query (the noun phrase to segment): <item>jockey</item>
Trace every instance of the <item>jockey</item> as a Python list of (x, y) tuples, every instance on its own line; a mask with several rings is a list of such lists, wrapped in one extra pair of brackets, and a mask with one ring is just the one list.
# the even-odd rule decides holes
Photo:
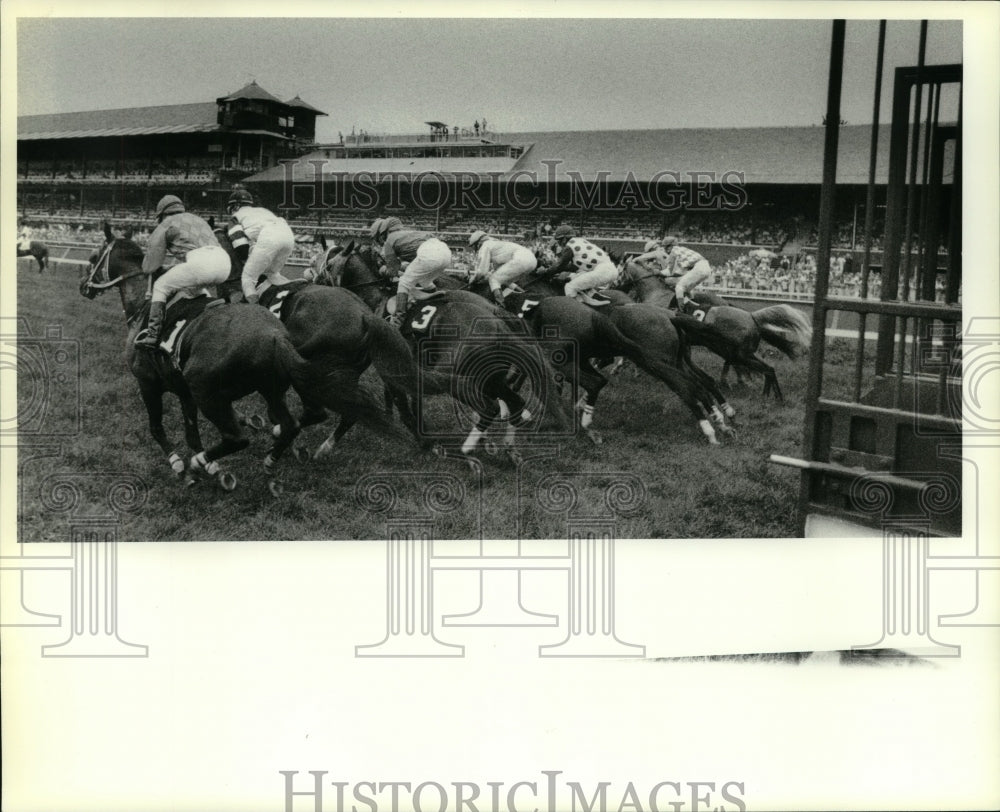
[(706, 259), (696, 252), (679, 245), (676, 236), (666, 236), (662, 242), (663, 248), (667, 250), (668, 262), (665, 268), (660, 272), (664, 276), (674, 276), (680, 274), (675, 286), (675, 293), (678, 309), (683, 310), (685, 306), (690, 300), (688, 293), (700, 284), (712, 276), (712, 268)]
[(606, 251), (587, 240), (575, 236), (575, 232), (571, 226), (563, 224), (558, 227), (554, 234), (555, 242), (560, 252), (555, 263), (546, 270), (546, 275), (553, 276), (559, 273), (568, 271), (572, 274), (564, 289), (565, 295), (577, 299), (593, 306), (606, 305), (607, 301), (599, 301), (592, 298), (590, 291), (608, 287), (617, 279), (618, 271)]
[(667, 251), (656, 239), (646, 241), (643, 249), (643, 253), (634, 257), (629, 261), (629, 265), (637, 268), (641, 271), (660, 273), (669, 263), (669, 256)]
[(227, 201), (227, 210), (231, 217), (228, 229), (228, 235), (236, 254), (245, 262), (241, 278), (241, 286), (245, 300), (250, 304), (258, 301), (257, 281), (263, 274), (271, 285), (283, 284), (290, 282), (281, 272), (295, 245), (294, 234), (285, 220), (263, 207), (254, 206), (253, 196), (245, 188), (235, 187)]
[(504, 286), (514, 283), (517, 279), (535, 270), (538, 262), (531, 250), (519, 244), (490, 237), (483, 231), (477, 230), (469, 237), (469, 246), (478, 252), (478, 260), (473, 274), (477, 277), (487, 277), (494, 299), (498, 305), (503, 306), (503, 296), (501, 290)]
[(30, 250), (33, 237), (32, 229), (23, 221), (19, 221), (18, 241), (17, 246), (19, 250), (26, 251)]
[(149, 318), (145, 334), (136, 338), (135, 345), (146, 348), (157, 348), (167, 299), (175, 293), (184, 289), (194, 289), (194, 297), (208, 291), (197, 289), (218, 284), (226, 280), (231, 270), (229, 255), (219, 244), (209, 224), (199, 216), (186, 212), (182, 201), (174, 195), (166, 195), (158, 202), (155, 213), (158, 224), (150, 236), (142, 271), (151, 275), (168, 261), (170, 266), (153, 285)]
[[(376, 245), (381, 242), (386, 274), (391, 277), (399, 276), (395, 313), (391, 316), (391, 323), (398, 328), (401, 324), (412, 294), (417, 288), (427, 291), (434, 290), (434, 281), (452, 262), (451, 251), (445, 243), (426, 232), (410, 230), (405, 230), (400, 220), (394, 216), (374, 221), (369, 231)], [(401, 262), (408, 262), (406, 269), (402, 270)]]

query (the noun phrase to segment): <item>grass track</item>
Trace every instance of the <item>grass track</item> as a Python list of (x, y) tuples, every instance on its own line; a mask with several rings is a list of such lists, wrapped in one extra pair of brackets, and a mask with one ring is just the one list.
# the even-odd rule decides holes
[[(367, 513), (356, 501), (355, 485), (363, 475), (381, 471), (402, 472), (398, 511), (419, 510), (417, 487), (407, 484), (404, 473), (449, 472), (465, 485), (465, 507), (436, 516), (435, 534), (440, 538), (565, 537), (564, 515), (545, 512), (534, 494), (540, 477), (559, 471), (590, 475), (580, 492), (580, 505), (600, 505), (603, 488), (619, 470), (639, 475), (647, 493), (643, 504), (634, 514), (617, 519), (616, 535), (631, 538), (782, 537), (796, 536), (795, 511), (799, 474), (766, 462), (769, 454), (799, 455), (807, 364), (771, 355), (787, 398), (783, 405), (761, 399), (759, 379), (748, 390), (731, 392), (740, 437), (710, 449), (678, 399), (646, 375), (635, 379), (630, 368), (614, 378), (602, 395), (593, 425), (602, 432), (605, 443), (597, 447), (581, 437), (562, 443), (556, 455), (536, 461), (520, 480), (514, 464), (482, 454), (485, 478), (480, 492), (477, 477), (462, 464), (399, 447), (356, 426), (329, 459), (299, 464), (287, 455), (280, 470), (285, 495), (276, 499), (268, 491), (261, 463), (270, 439), (269, 432), (252, 432), (251, 448), (224, 463), (239, 479), (237, 491), (227, 494), (207, 482), (188, 490), (175, 480), (148, 432), (146, 415), (136, 385), (123, 363), (124, 322), (116, 292), (91, 302), (78, 295), (74, 273), (63, 268), (41, 275), (18, 265), (18, 315), (35, 336), (43, 335), (48, 325), (61, 325), (63, 337), (79, 342), (81, 422), (77, 433), (54, 440), (55, 453), (21, 463), (20, 533), (23, 541), (66, 541), (66, 515), (47, 509), (41, 495), (47, 476), (69, 473), (90, 498), (100, 500), (109, 476), (128, 473), (144, 480), (149, 498), (135, 513), (124, 515), (119, 538), (125, 541), (382, 538), (385, 518)], [(50, 386), (42, 434), (74, 430), (75, 399)], [(165, 425), (180, 451), (183, 446), (179, 408), (173, 396), (166, 397)], [(436, 425), (448, 425), (453, 408), (446, 398), (435, 398), (427, 416)], [(36, 387), (19, 365), (19, 406)], [(330, 425), (304, 431), (306, 446), (315, 450)], [(718, 359), (697, 349), (695, 359), (715, 375), (722, 367)], [(30, 454), (26, 445), (43, 441), (42, 435), (20, 438), (22, 461)], [(251, 397), (237, 408), (263, 413), (262, 403)], [(216, 429), (202, 420), (205, 444), (215, 441)], [(365, 378), (373, 387), (378, 383), (369, 371)], [(519, 510), (515, 497), (519, 484), (522, 497)]]

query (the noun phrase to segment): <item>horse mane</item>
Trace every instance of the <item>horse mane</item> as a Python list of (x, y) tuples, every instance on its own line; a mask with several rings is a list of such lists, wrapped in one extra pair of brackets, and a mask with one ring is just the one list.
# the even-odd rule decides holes
[(144, 253), (141, 247), (131, 239), (121, 238), (116, 241), (115, 246), (116, 252), (121, 259), (134, 262), (141, 264), (144, 258)]

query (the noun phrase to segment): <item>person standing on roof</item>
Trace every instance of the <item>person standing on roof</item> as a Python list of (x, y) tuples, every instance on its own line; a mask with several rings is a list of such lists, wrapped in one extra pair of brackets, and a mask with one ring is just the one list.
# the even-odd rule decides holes
[(473, 274), (474, 278), (486, 277), (494, 299), (498, 305), (503, 306), (503, 299), (502, 289), (535, 270), (537, 263), (534, 253), (529, 249), (517, 243), (501, 240), (487, 235), (484, 231), (479, 230), (472, 233), (469, 239), (469, 247), (479, 252)]
[(228, 253), (220, 246), (210, 225), (198, 215), (186, 212), (183, 202), (175, 195), (166, 195), (158, 203), (155, 214), (158, 224), (150, 236), (142, 267), (145, 274), (152, 274), (165, 265), (170, 267), (153, 284), (147, 329), (136, 338), (136, 346), (154, 350), (159, 343), (166, 303), (173, 294), (186, 289), (197, 295), (209, 292), (202, 289), (225, 282), (232, 267)]
[(237, 256), (244, 261), (241, 283), (244, 298), (250, 304), (258, 301), (257, 282), (262, 274), (273, 285), (284, 284), (291, 281), (281, 273), (295, 246), (294, 234), (284, 219), (275, 215), (268, 209), (254, 205), (254, 200), (249, 191), (242, 187), (235, 187), (227, 203), (227, 210), (230, 215), (228, 235)]
[(675, 286), (675, 293), (678, 309), (683, 311), (686, 305), (690, 302), (689, 293), (700, 284), (711, 278), (712, 274), (712, 268), (706, 259), (698, 253), (678, 244), (677, 236), (667, 236), (661, 241), (662, 247), (667, 250), (668, 262), (666, 266), (660, 273), (664, 276), (680, 276)]
[[(399, 276), (395, 313), (391, 317), (392, 324), (398, 328), (401, 324), (411, 297), (420, 292), (426, 293), (435, 290), (434, 280), (449, 267), (452, 261), (451, 251), (445, 243), (427, 232), (405, 229), (397, 217), (388, 217), (374, 222), (370, 228), (370, 234), (376, 247), (381, 245), (386, 274), (391, 277)], [(403, 271), (401, 264), (405, 262), (409, 264)]]
[(594, 299), (591, 294), (593, 291), (609, 287), (617, 279), (618, 271), (607, 252), (590, 241), (575, 236), (575, 231), (571, 226), (564, 224), (557, 227), (554, 233), (555, 244), (559, 252), (556, 262), (545, 270), (545, 275), (551, 276), (568, 271), (571, 275), (564, 289), (565, 295), (574, 298), (592, 306), (599, 306), (609, 304), (606, 300), (602, 301)]

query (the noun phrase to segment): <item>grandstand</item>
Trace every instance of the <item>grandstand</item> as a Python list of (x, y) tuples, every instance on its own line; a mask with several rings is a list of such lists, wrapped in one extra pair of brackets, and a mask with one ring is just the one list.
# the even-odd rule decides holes
[[(18, 121), (18, 203), (21, 214), (45, 223), (148, 222), (157, 199), (164, 193), (179, 194), (191, 210), (219, 215), (233, 182), (244, 181), (265, 205), (282, 212), (296, 229), (336, 235), (361, 233), (376, 214), (397, 213), (413, 226), (442, 233), (453, 243), (475, 228), (522, 238), (543, 237), (561, 222), (567, 222), (616, 251), (636, 250), (646, 238), (673, 230), (701, 247), (712, 262), (720, 265), (745, 253), (732, 247), (788, 245), (793, 252), (816, 244), (824, 128), (799, 127), (498, 133), (474, 132), (438, 121), (426, 121), (429, 131), (392, 135), (351, 134), (330, 145), (315, 143), (315, 117), (326, 114), (297, 97), (283, 102), (253, 81), (238, 91), (204, 103), (21, 117)], [(840, 127), (834, 248), (860, 251), (867, 192), (870, 126)], [(879, 166), (875, 180), (874, 250), (879, 250), (887, 183), (886, 166)], [(953, 155), (945, 154), (942, 218), (947, 211)], [(889, 128), (882, 128), (877, 141), (886, 148)]]

